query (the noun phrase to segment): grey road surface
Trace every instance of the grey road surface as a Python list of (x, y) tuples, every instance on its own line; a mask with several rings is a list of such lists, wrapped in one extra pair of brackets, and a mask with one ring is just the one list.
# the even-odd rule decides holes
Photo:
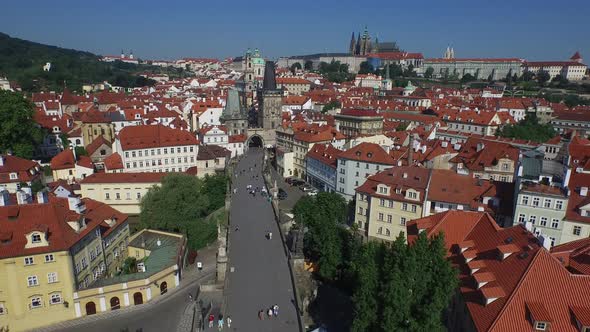
[[(287, 259), (279, 235), (278, 227), (274, 219), (271, 205), (266, 198), (257, 193), (254, 197), (247, 192), (246, 185), (261, 188), (264, 184), (261, 172), (263, 153), (262, 149), (250, 148), (248, 154), (243, 157), (236, 168), (238, 175), (234, 180), (234, 187), (238, 189), (232, 200), (230, 218), (229, 266), (235, 270), (229, 273), (226, 293), (225, 317), (231, 316), (232, 320), (231, 330), (252, 332), (265, 331), (277, 331), (286, 332), (299, 330), (292, 286)], [(258, 310), (266, 310), (275, 304), (279, 306), (279, 316), (271, 318), (265, 315), (264, 321), (258, 319)], [(267, 239), (265, 235), (269, 230), (273, 234), (272, 239)]]

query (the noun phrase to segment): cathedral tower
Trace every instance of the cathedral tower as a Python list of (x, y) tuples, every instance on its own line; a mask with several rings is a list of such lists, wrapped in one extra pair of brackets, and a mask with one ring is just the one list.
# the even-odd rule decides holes
[(355, 55), (355, 50), (356, 46), (354, 33), (353, 31), (349, 47), (349, 52), (351, 55)]
[(227, 127), (229, 135), (246, 134), (248, 126), (248, 118), (247, 111), (242, 102), (242, 98), (240, 98), (239, 91), (235, 89), (229, 89), (228, 92), (227, 100), (220, 119), (223, 124)]

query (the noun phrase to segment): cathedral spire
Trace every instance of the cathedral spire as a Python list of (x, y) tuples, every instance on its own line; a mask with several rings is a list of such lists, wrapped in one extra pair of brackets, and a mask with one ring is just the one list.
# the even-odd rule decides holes
[(350, 54), (353, 55), (355, 54), (355, 45), (356, 47), (355, 41), (355, 37), (354, 32), (352, 32), (352, 36), (350, 41), (349, 50)]

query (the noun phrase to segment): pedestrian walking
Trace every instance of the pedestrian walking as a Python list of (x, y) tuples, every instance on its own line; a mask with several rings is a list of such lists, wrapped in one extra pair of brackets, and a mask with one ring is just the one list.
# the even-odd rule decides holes
[(220, 331), (223, 329), (224, 322), (223, 317), (223, 315), (221, 314), (219, 314), (218, 319), (218, 327)]
[(273, 239), (272, 238), (272, 232), (269, 232), (268, 235), (269, 240)]
[(189, 292), (188, 297), (189, 302), (192, 301), (193, 298), (191, 294)]
[(279, 307), (276, 303), (273, 307), (273, 312), (274, 316), (278, 316), (278, 313)]
[(269, 308), (267, 313), (269, 318), (271, 318), (273, 316), (273, 312), (272, 308)]
[(258, 314), (259, 320), (264, 320), (264, 315), (263, 310), (259, 310)]
[(231, 328), (231, 323), (232, 321), (230, 316), (228, 316), (227, 319), (227, 327), (230, 328)]
[(209, 328), (213, 328), (213, 326), (215, 318), (213, 314), (210, 314), (209, 317)]

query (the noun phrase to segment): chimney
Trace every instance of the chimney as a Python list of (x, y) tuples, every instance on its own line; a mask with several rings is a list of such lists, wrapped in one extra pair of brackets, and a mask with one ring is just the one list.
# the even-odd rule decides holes
[(588, 187), (581, 187), (580, 190), (580, 196), (582, 196), (586, 197), (588, 194)]
[(28, 198), (29, 197), (27, 193), (26, 192), (22, 190), (18, 190), (16, 193), (17, 200), (17, 204), (20, 205), (25, 205), (29, 203)]
[(442, 141), (441, 143), (441, 147), (446, 148), (448, 146), (448, 142), (446, 141)]
[(46, 191), (40, 191), (36, 193), (37, 199), (37, 203), (39, 204), (43, 204), (48, 203), (48, 196)]
[(408, 177), (408, 173), (405, 172), (404, 171), (403, 176), (404, 179)]
[(84, 212), (85, 212), (86, 209), (84, 204), (78, 196), (73, 196), (73, 195), (68, 197), (68, 201), (69, 207), (70, 210), (80, 214)]
[(480, 143), (477, 144), (477, 148), (476, 148), (477, 150), (476, 151), (478, 152), (484, 149), (485, 145), (484, 144), (480, 142)]
[(10, 199), (9, 192), (4, 188), (0, 188), (0, 206), (6, 206), (10, 205)]

